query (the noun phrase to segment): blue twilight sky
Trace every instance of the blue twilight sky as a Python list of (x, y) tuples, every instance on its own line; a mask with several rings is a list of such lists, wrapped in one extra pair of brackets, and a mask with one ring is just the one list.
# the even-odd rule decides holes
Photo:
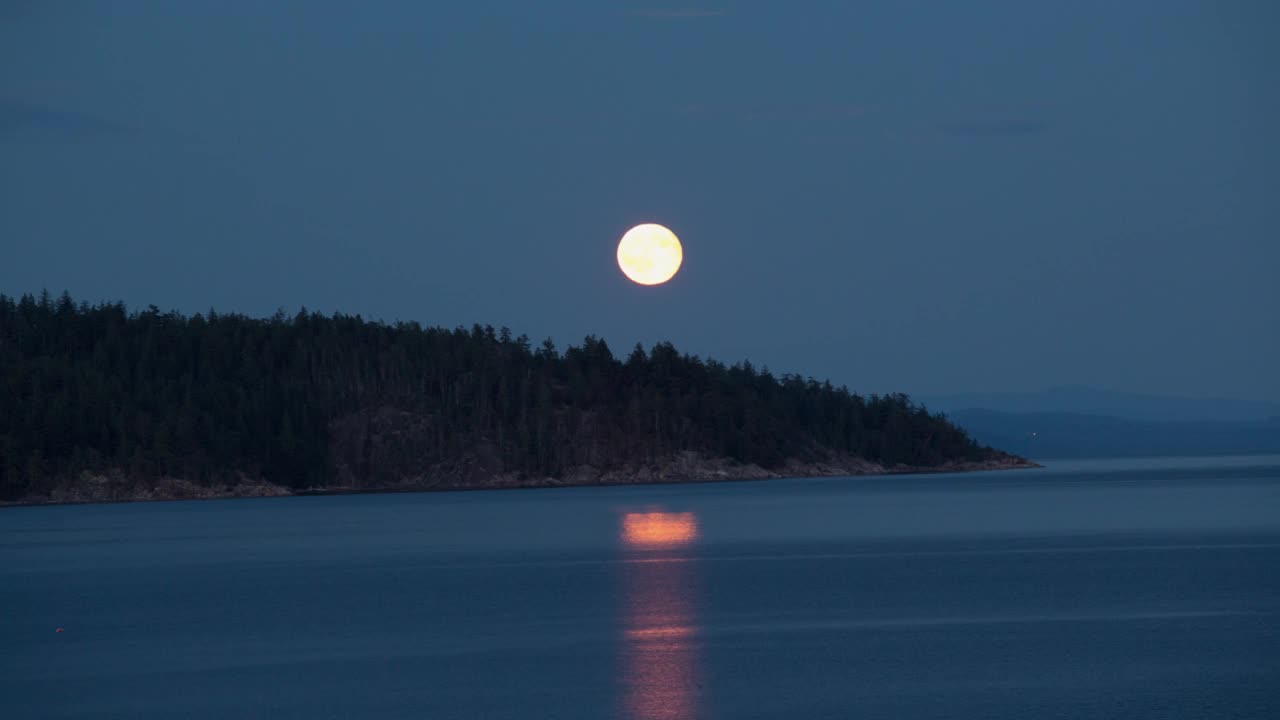
[[(0, 6), (0, 293), (69, 289), (77, 298), (200, 311), (210, 306), (260, 315), (300, 307), (446, 325), (488, 323), (565, 344), (595, 332), (620, 352), (667, 338), (685, 351), (832, 379), (863, 392), (1021, 391), (1070, 382), (1136, 392), (1280, 399), (1280, 185), (1279, 2), (1254, 2), (881, 2), (770, 0), (706, 3), (498, 0), (458, 2), (54, 2), (5, 0)], [(646, 289), (626, 282), (614, 263), (615, 242), (628, 227), (645, 220), (667, 224), (685, 241), (686, 265), (670, 285)]]

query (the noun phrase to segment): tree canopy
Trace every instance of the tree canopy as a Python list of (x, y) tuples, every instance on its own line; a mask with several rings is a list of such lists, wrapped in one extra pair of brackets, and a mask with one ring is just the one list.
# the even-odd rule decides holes
[(189, 316), (152, 307), (130, 312), (122, 303), (86, 304), (44, 293), (0, 300), (0, 499), (38, 495), (89, 472), (115, 472), (134, 477), (179, 477), (198, 484), (261, 480), (293, 488), (341, 486), (373, 487), (464, 460), (483, 465), (484, 471), (553, 478), (582, 465), (605, 468), (648, 462), (685, 450), (776, 469), (789, 460), (814, 461), (839, 453), (890, 465), (934, 466), (948, 461), (984, 459), (994, 452), (975, 444), (964, 431), (900, 394), (864, 397), (830, 384), (794, 375), (775, 376), (744, 361), (731, 366), (680, 352), (667, 342), (616, 356), (604, 340), (590, 336), (561, 352), (548, 340), (533, 346), (527, 337), (486, 326), (448, 329), (302, 311), (260, 319), (213, 311)]

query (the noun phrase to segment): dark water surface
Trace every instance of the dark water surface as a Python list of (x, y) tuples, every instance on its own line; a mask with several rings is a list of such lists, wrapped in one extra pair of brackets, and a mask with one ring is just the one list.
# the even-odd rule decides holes
[(7, 509), (0, 512), (0, 716), (7, 718), (669, 718), (1280, 718), (1280, 457), (1060, 463), (1044, 470), (981, 474), (645, 487), (328, 497)]

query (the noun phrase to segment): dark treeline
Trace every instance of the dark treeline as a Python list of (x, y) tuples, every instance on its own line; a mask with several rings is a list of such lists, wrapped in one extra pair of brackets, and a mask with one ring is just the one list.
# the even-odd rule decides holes
[(436, 472), (511, 473), (524, 477), (556, 477), (585, 465), (605, 469), (653, 461), (686, 450), (776, 469), (789, 459), (812, 461), (843, 453), (886, 464), (928, 465), (989, 457), (962, 430), (899, 395), (860, 397), (844, 389), (792, 375), (776, 377), (745, 362), (731, 366), (680, 353), (667, 342), (617, 358), (603, 341), (592, 337), (560, 353), (549, 340), (533, 347), (527, 338), (489, 327), (446, 329), (305, 312), (262, 319), (211, 311), (189, 317), (154, 307), (131, 313), (120, 303), (91, 305), (45, 295), (16, 299), (0, 295), (0, 498), (35, 496), (90, 472), (142, 478), (177, 477), (202, 485), (263, 480), (293, 488), (395, 484)]

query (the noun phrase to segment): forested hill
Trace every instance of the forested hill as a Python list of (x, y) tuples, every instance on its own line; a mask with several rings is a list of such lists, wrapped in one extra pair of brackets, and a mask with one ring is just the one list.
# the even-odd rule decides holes
[(889, 468), (1010, 462), (1010, 457), (975, 444), (964, 431), (899, 395), (862, 397), (824, 383), (685, 355), (665, 343), (616, 357), (604, 341), (592, 337), (560, 353), (549, 340), (532, 347), (527, 338), (486, 327), (447, 329), (367, 321), (355, 316), (300, 313), (260, 319), (211, 311), (189, 317), (155, 308), (130, 313), (123, 304), (88, 305), (46, 295), (0, 298), (0, 499), (91, 499), (236, 493), (237, 488), (274, 488), (282, 492), (317, 488), (456, 487), (668, 479), (708, 473), (706, 462), (719, 463), (719, 476), (747, 474), (744, 469), (818, 474), (802, 464), (825, 463), (829, 472), (859, 461)]

